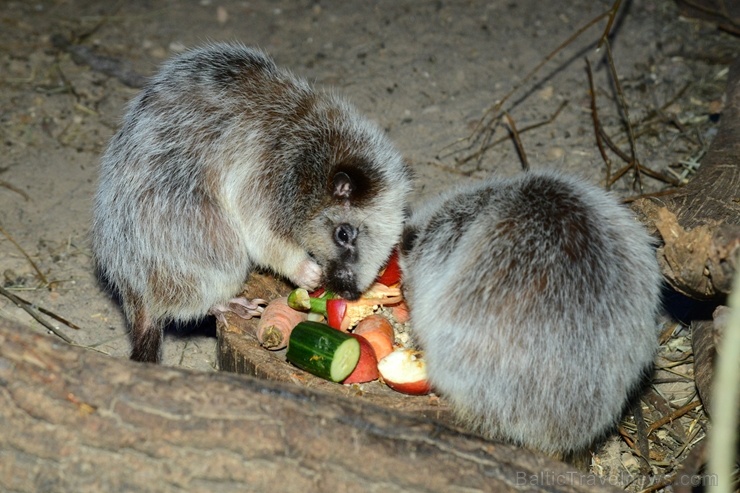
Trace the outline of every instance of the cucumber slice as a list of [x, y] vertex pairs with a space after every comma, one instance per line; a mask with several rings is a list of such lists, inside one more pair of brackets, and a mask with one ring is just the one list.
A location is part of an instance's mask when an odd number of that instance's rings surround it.
[[321, 323], [305, 321], [298, 324], [291, 332], [286, 357], [294, 365], [319, 377], [336, 382], [341, 382], [355, 369], [360, 357], [360, 345], [357, 339], [347, 334]]

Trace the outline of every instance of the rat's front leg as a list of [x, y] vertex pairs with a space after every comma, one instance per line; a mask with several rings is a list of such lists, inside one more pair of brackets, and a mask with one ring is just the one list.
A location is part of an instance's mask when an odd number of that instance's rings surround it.
[[[323, 269], [305, 252], [298, 247], [286, 247], [274, 250], [281, 253], [269, 255], [270, 263], [261, 263], [277, 273], [286, 277], [294, 284], [299, 287], [311, 290], [316, 288], [322, 283]], [[210, 308], [209, 314], [213, 315], [226, 326], [225, 313], [230, 312], [244, 319], [248, 319], [261, 316], [267, 301], [259, 298], [253, 299], [242, 297], [235, 297], [224, 303], [218, 303]]]
[[260, 251], [253, 251], [251, 256], [257, 264], [267, 268], [291, 281], [295, 286], [311, 290], [320, 286], [323, 280], [323, 268], [298, 244], [287, 241], [274, 240], [265, 245]]

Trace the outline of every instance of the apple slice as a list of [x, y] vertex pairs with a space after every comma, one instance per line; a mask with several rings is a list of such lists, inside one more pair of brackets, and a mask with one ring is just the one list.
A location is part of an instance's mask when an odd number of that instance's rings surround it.
[[420, 352], [406, 348], [400, 348], [395, 350], [383, 358], [378, 363], [378, 370], [383, 381], [391, 388], [399, 392], [412, 395], [419, 395], [428, 394], [431, 390], [426, 367], [426, 363]]
[[363, 383], [376, 380], [379, 376], [378, 361], [373, 347], [367, 339], [360, 335], [349, 334], [360, 342], [360, 355], [358, 363], [352, 373], [342, 382], [344, 384]]
[[388, 319], [381, 315], [377, 314], [373, 314], [360, 321], [353, 331], [353, 334], [362, 336], [371, 344], [375, 352], [376, 357], [380, 360], [389, 354], [394, 350], [394, 332], [393, 327]]

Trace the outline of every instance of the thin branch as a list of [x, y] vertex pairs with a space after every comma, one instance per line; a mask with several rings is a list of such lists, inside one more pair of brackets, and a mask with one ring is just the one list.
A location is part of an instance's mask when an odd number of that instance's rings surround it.
[[[488, 108], [467, 137], [463, 137], [446, 146], [443, 150], [464, 141], [470, 144], [458, 152], [469, 151], [482, 136], [484, 140], [478, 151], [465, 158], [463, 162], [478, 158], [490, 147], [490, 140], [493, 134], [493, 122], [497, 121], [502, 107], [516, 92], [533, 78], [540, 69], [557, 55], [561, 51], [582, 35], [586, 31], [606, 17], [614, 18], [615, 12], [611, 9], [595, 17], [582, 26], [574, 33], [552, 51], [524, 76], [524, 78], [518, 83], [496, 103]], [[620, 4], [620, 0], [617, 0], [616, 4]]]
[[[52, 312], [40, 306], [36, 305], [35, 307], [39, 312], [48, 316], [62, 323], [75, 330], [81, 330], [79, 326]], [[29, 306], [35, 306], [32, 303], [20, 297], [21, 296], [13, 295], [19, 300]]]
[[605, 38], [604, 43], [606, 49], [607, 59], [610, 70], [615, 86], [617, 94], [617, 98], [622, 111], [623, 116], [627, 130], [629, 140], [631, 157], [630, 162], [633, 166], [635, 174], [635, 181], [638, 187], [639, 192], [642, 193], [642, 181], [640, 171], [640, 164], [637, 158], [636, 146], [634, 136], [634, 132], [630, 120], [628, 107], [615, 66], [609, 42]]
[[530, 167], [529, 164], [524, 147], [522, 143], [514, 121], [508, 112], [505, 112], [505, 116], [507, 120], [509, 127], [511, 135], [514, 141], [519, 155], [522, 163], [522, 167], [524, 171], [529, 171]]
[[50, 284], [46, 277], [37, 266], [30, 257], [20, 245], [0, 226], [0, 232], [19, 250], [28, 261], [36, 272], [37, 275], [44, 285]]
[[601, 135], [601, 130], [602, 128], [598, 117], [598, 113], [596, 101], [596, 93], [594, 85], [592, 68], [589, 60], [586, 58], [588, 80], [589, 84], [589, 91], [591, 103], [591, 112], [593, 124], [597, 146], [604, 162], [606, 166], [606, 177], [605, 182], [607, 191], [610, 187], [611, 181], [611, 171], [612, 163], [606, 152]]
[[635, 201], [639, 199], [645, 198], [662, 197], [671, 195], [677, 192], [679, 188], [673, 188], [671, 189], [665, 190], [651, 193], [647, 193], [625, 198], [621, 202], [627, 204]]
[[698, 399], [676, 410], [671, 414], [660, 419], [654, 422], [648, 429], [648, 435], [649, 435], [664, 425], [677, 419], [692, 410], [696, 408], [701, 406], [701, 402]]
[[0, 287], [0, 294], [6, 297], [20, 308], [25, 311], [42, 325], [54, 334], [66, 342], [71, 344], [72, 340], [65, 335], [60, 331], [41, 317], [41, 316], [33, 307], [16, 296], [12, 293], [1, 286]]
[[2, 180], [0, 180], [0, 186], [1, 186], [20, 195], [24, 198], [25, 201], [28, 201], [30, 198], [28, 194], [26, 192], [19, 188], [6, 181]]
[[604, 31], [597, 46], [597, 49], [600, 49], [603, 44], [606, 43], [615, 19], [616, 19], [616, 15], [621, 5], [621, 0], [616, 0], [612, 5], [609, 11], [609, 19], [606, 26]]
[[[529, 125], [523, 128], [518, 132], [520, 135], [537, 128], [553, 123], [562, 111], [567, 105], [569, 101], [563, 101], [556, 111], [549, 117], [545, 120]], [[499, 144], [508, 140], [510, 136], [505, 136], [491, 142], [484, 147], [481, 147], [479, 152], [483, 153]], [[458, 163], [462, 164], [473, 158], [469, 155], [468, 157], [459, 161]]]

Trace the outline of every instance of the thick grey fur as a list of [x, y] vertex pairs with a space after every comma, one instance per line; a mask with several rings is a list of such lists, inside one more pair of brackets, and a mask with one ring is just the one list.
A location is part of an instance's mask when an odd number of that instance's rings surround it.
[[269, 269], [308, 289], [323, 283], [350, 298], [358, 297], [371, 283], [401, 235], [410, 174], [400, 155], [380, 128], [335, 94], [316, 91], [304, 80], [279, 67], [262, 51], [233, 44], [212, 44], [188, 51], [167, 61], [130, 104], [119, 132], [113, 137], [102, 159], [99, 187], [95, 198], [92, 247], [100, 273], [120, 296], [133, 339], [132, 359], [153, 361], [159, 358], [162, 327], [168, 320], [186, 321], [203, 317], [211, 309], [239, 293], [248, 274], [257, 266]]
[[425, 352], [432, 385], [451, 401], [462, 422], [487, 436], [507, 440], [559, 456], [581, 453], [611, 430], [618, 421], [631, 394], [637, 390], [650, 368], [658, 345], [657, 316], [661, 279], [651, 238], [619, 201], [599, 188], [577, 179], [552, 172], [531, 172], [512, 179], [494, 179], [464, 187], [430, 201], [413, 214], [405, 230], [401, 261], [405, 294], [409, 304], [413, 331]]

